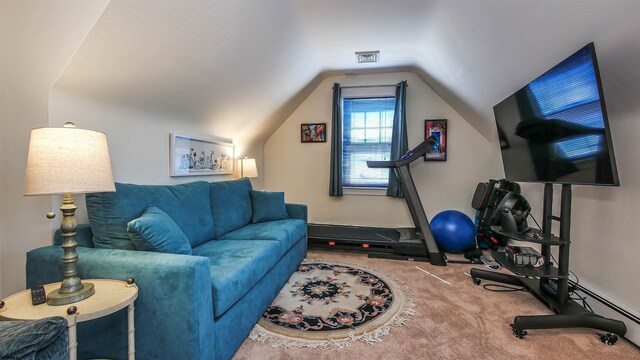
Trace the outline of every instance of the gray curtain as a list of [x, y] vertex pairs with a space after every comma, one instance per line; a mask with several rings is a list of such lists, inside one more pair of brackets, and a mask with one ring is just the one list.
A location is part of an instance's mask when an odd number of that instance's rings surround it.
[[331, 131], [331, 149], [330, 172], [330, 184], [329, 195], [341, 197], [343, 194], [342, 171], [342, 131], [341, 106], [341, 91], [340, 84], [334, 82], [333, 87], [332, 122]]
[[[406, 94], [407, 82], [402, 80], [396, 89], [396, 99], [393, 123], [390, 160], [394, 161], [400, 159], [402, 155], [408, 151], [407, 129], [406, 120]], [[389, 173], [389, 179], [386, 196], [402, 198], [403, 195], [401, 187], [394, 170], [390, 168]]]

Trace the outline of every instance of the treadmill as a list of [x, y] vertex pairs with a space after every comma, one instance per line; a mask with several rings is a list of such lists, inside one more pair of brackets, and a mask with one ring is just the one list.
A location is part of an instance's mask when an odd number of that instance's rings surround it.
[[424, 156], [431, 148], [436, 141], [434, 137], [430, 137], [395, 161], [366, 161], [369, 168], [387, 168], [394, 169], [400, 184], [414, 223], [415, 228], [384, 228], [340, 225], [312, 224], [308, 225], [309, 248], [352, 250], [366, 250], [370, 258], [379, 258], [422, 261], [429, 262], [433, 265], [446, 266], [446, 257], [439, 249], [431, 232], [428, 221], [409, 169], [410, 163]]

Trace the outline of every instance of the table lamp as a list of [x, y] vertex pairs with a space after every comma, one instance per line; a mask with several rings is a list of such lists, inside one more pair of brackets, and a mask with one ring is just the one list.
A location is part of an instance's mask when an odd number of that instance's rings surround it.
[[245, 177], [252, 178], [258, 177], [258, 172], [256, 163], [256, 159], [250, 158], [244, 157], [246, 158], [241, 159], [241, 177]]
[[[78, 260], [76, 236], [77, 222], [74, 214], [76, 209], [72, 193], [108, 192], [115, 191], [106, 137], [104, 133], [76, 128], [72, 123], [66, 123], [63, 128], [38, 128], [31, 131], [24, 190], [24, 195], [41, 195], [64, 194], [63, 203], [60, 209], [63, 214], [61, 226], [64, 254], [62, 258], [64, 277], [60, 288], [49, 293], [46, 300], [49, 305], [63, 305], [77, 302], [93, 295], [95, 291], [92, 283], [82, 283], [77, 274], [76, 264]], [[56, 215], [50, 214], [46, 215], [50, 218]]]

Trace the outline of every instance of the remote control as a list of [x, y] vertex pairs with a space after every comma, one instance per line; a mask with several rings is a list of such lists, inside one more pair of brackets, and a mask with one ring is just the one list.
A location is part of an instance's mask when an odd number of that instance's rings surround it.
[[500, 264], [496, 262], [493, 258], [488, 256], [482, 255], [480, 258], [484, 265], [490, 269], [494, 270], [498, 270], [501, 268]]
[[31, 289], [32, 304], [35, 306], [41, 304], [45, 303], [47, 299], [46, 296], [45, 290], [43, 286], [38, 286], [36, 287]]

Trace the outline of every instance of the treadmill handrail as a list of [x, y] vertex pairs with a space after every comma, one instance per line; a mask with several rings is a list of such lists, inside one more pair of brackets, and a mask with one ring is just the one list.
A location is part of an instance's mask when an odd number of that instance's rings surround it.
[[[431, 148], [435, 144], [436, 140], [433, 135], [418, 145], [413, 149], [405, 154], [402, 158], [398, 160], [382, 161], [367, 161], [367, 166], [370, 168], [398, 168], [407, 165], [420, 157], [424, 156]], [[404, 156], [409, 155], [406, 157]]]
[[396, 167], [394, 161], [367, 161], [367, 166], [370, 168], [392, 168]]

